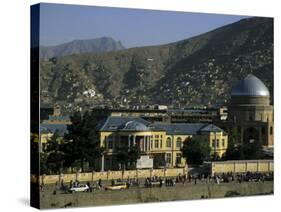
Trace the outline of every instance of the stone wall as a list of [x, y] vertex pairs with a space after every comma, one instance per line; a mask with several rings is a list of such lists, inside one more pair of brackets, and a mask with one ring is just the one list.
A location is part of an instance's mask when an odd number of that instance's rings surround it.
[[245, 160], [241, 161], [232, 161], [212, 162], [211, 165], [211, 172], [213, 176], [216, 173], [222, 173], [231, 172], [235, 173], [252, 172], [273, 172], [274, 170], [274, 164], [273, 160]]
[[40, 179], [40, 183], [44, 182], [44, 184], [53, 184], [62, 180], [67, 183], [68, 182], [77, 180], [82, 182], [83, 181], [96, 181], [100, 179], [103, 180], [120, 179], [135, 178], [143, 178], [155, 176], [163, 177], [167, 176], [167, 177], [182, 175], [187, 173], [187, 169], [185, 168], [168, 168], [166, 169], [145, 169], [139, 170], [117, 171], [110, 171], [100, 172], [80, 173], [72, 174], [50, 175], [46, 175], [40, 176], [39, 181]]

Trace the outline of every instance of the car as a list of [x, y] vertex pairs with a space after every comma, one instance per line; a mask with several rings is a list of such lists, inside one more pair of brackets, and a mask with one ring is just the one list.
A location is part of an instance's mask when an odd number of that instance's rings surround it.
[[89, 191], [89, 186], [85, 184], [81, 184], [76, 187], [73, 187], [68, 190], [72, 193], [77, 192], [84, 192]]
[[106, 186], [105, 189], [106, 190], [116, 190], [127, 189], [128, 187], [127, 183], [117, 183], [115, 184], [110, 186]]

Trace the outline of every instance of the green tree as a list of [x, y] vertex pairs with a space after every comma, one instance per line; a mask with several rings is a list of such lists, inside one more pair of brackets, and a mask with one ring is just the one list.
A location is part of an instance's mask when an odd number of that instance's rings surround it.
[[126, 169], [127, 165], [127, 164], [129, 161], [128, 151], [128, 147], [118, 147], [117, 150], [116, 158], [117, 162], [121, 165], [121, 169], [124, 170]]
[[200, 139], [189, 138], [185, 140], [183, 146], [181, 150], [183, 154], [183, 157], [185, 157], [188, 164], [200, 165], [202, 164], [204, 160], [209, 160], [210, 158], [210, 154], [211, 150], [208, 142], [205, 141]]
[[138, 159], [139, 159], [141, 155], [141, 151], [139, 146], [135, 145], [133, 146], [129, 149], [128, 156], [129, 163], [133, 166], [134, 169], [136, 167], [136, 163]]
[[238, 144], [238, 139], [239, 135], [237, 129], [238, 128], [232, 128], [232, 129], [229, 134], [228, 141], [228, 146], [225, 154], [224, 159], [229, 160], [235, 160], [244, 159], [244, 154], [242, 150], [241, 145]]
[[245, 142], [242, 146], [242, 150], [245, 157], [245, 159], [262, 159], [264, 157], [262, 145], [260, 141], [258, 140], [256, 140], [252, 142]]
[[81, 112], [76, 112], [71, 118], [72, 124], [68, 126], [68, 133], [65, 137], [66, 142], [62, 146], [62, 150], [65, 154], [64, 166], [69, 167], [76, 161], [79, 160], [80, 162], [80, 167], [83, 173], [84, 169], [84, 165], [86, 161], [90, 164], [93, 164], [95, 159], [101, 157], [103, 150], [100, 146], [96, 131], [96, 126], [97, 122], [93, 114], [86, 111], [82, 117]]
[[43, 160], [41, 162], [42, 164], [45, 159], [47, 170], [52, 173], [59, 173], [61, 172], [63, 168], [64, 154], [61, 150], [61, 146], [59, 142], [60, 135], [59, 137], [58, 131], [55, 131], [51, 138], [47, 143], [45, 154], [47, 155], [42, 155], [42, 159], [41, 157], [39, 158]]
[[137, 159], [139, 159], [141, 154], [141, 150], [140, 150], [139, 146], [136, 145], [129, 148], [127, 147], [121, 147], [117, 148], [117, 150], [116, 159], [119, 164], [121, 164], [122, 169], [124, 170], [128, 168], [128, 164], [132, 165], [135, 169], [135, 165], [137, 161]]
[[259, 140], [255, 140], [252, 142], [246, 142], [242, 143], [242, 144], [237, 142], [238, 140], [238, 136], [239, 136], [236, 128], [233, 128], [229, 135], [229, 139], [228, 146], [225, 157], [226, 160], [239, 160], [256, 159], [260, 159], [264, 157], [262, 146], [262, 144]]
[[40, 175], [44, 174], [48, 174], [49, 172], [49, 170], [47, 164], [48, 154], [43, 152], [41, 152], [40, 155]]

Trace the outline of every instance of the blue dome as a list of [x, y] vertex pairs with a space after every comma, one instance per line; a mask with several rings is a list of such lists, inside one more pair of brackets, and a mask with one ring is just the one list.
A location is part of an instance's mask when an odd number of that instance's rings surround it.
[[234, 96], [270, 96], [269, 90], [268, 89], [260, 79], [251, 74], [250, 74], [242, 80], [237, 83], [232, 89], [231, 95]]
[[123, 130], [139, 131], [147, 131], [150, 129], [147, 126], [142, 123], [135, 121], [128, 121], [122, 129]]

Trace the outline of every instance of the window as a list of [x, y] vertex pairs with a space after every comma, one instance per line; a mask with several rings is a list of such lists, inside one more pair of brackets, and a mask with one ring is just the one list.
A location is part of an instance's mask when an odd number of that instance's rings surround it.
[[154, 145], [155, 143], [155, 148], [159, 148], [159, 140], [155, 140]]
[[156, 135], [154, 141], [154, 146], [155, 148], [159, 148], [159, 135]]
[[225, 141], [226, 140], [222, 139], [222, 147], [225, 147]]
[[179, 136], [176, 141], [176, 146], [177, 148], [181, 148], [181, 146], [182, 140]]
[[108, 136], [107, 139], [107, 148], [109, 149], [113, 149], [113, 136]]
[[213, 139], [212, 142], [212, 147], [215, 147], [215, 139]]
[[273, 127], [270, 127], [270, 135], [274, 134], [273, 133]]
[[171, 153], [167, 153], [166, 156], [166, 164], [171, 164]]
[[166, 141], [166, 146], [167, 148], [171, 148], [172, 146], [172, 142], [170, 137], [168, 137]]
[[180, 164], [181, 162], [181, 153], [177, 153], [176, 156], [176, 164]]
[[218, 149], [219, 145], [219, 139], [217, 139], [216, 142], [216, 146]]

